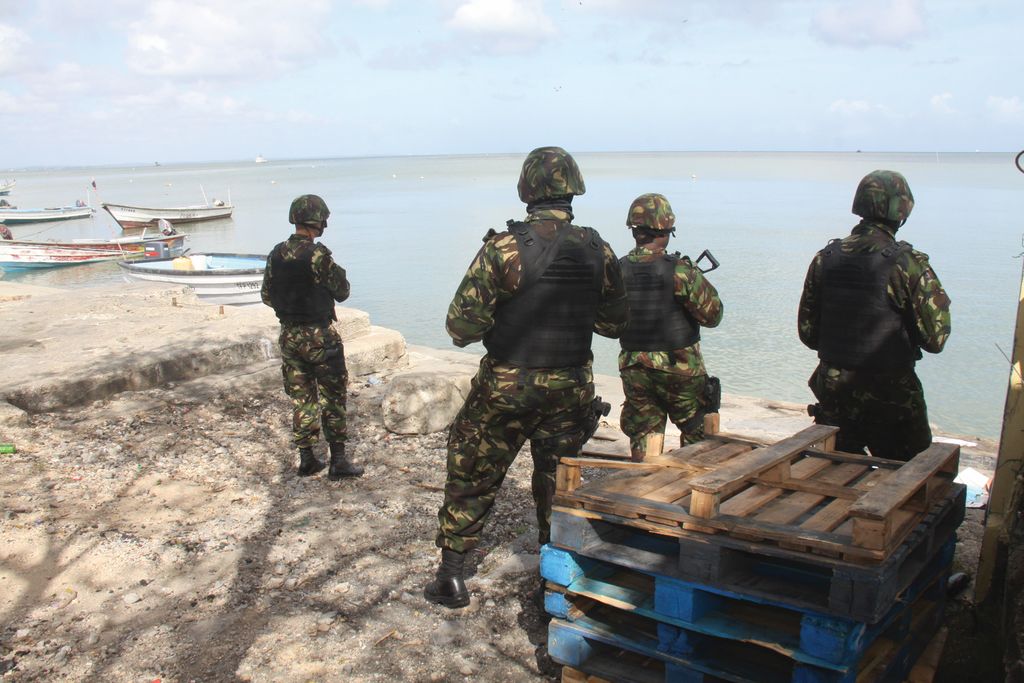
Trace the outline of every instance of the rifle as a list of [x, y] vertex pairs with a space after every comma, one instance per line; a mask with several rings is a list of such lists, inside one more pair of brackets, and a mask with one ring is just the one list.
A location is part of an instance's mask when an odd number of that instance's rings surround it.
[[587, 443], [593, 436], [598, 428], [601, 417], [609, 415], [611, 407], [610, 403], [603, 401], [601, 396], [597, 396], [586, 409], [582, 429], [582, 438], [580, 442], [581, 447]]
[[[696, 260], [695, 264], [702, 273], [708, 273], [718, 268], [720, 264], [717, 260], [711, 253], [709, 250], [705, 249], [701, 253]], [[705, 268], [700, 265], [702, 260], [707, 259], [711, 265]]]

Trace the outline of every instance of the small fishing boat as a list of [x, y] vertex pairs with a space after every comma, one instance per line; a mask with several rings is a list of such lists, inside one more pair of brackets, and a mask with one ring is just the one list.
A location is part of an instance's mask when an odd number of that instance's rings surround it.
[[187, 286], [193, 290], [202, 302], [214, 304], [248, 305], [261, 303], [261, 289], [266, 260], [266, 255], [221, 253], [196, 253], [174, 258], [163, 258], [119, 263], [128, 279], [178, 284]]
[[122, 228], [134, 228], [157, 224], [157, 220], [164, 219], [172, 224], [189, 223], [231, 217], [234, 206], [221, 200], [214, 200], [212, 203], [188, 206], [159, 208], [103, 203], [102, 206]]
[[0, 195], [8, 195], [12, 191], [16, 184], [16, 179], [0, 179]]
[[0, 221], [8, 225], [28, 223], [56, 221], [85, 218], [91, 217], [94, 211], [92, 207], [87, 205], [49, 208], [32, 208], [22, 209], [8, 206], [6, 207], [0, 206]]
[[79, 239], [60, 241], [0, 240], [0, 267], [5, 271], [47, 268], [152, 256], [165, 257], [182, 252], [186, 234], [130, 237], [110, 239]]

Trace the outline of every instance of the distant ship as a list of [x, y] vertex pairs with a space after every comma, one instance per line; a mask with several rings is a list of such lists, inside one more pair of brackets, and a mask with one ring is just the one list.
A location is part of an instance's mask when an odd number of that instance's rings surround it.
[[261, 155], [256, 155], [254, 162], [258, 164], [267, 163], [268, 160]]

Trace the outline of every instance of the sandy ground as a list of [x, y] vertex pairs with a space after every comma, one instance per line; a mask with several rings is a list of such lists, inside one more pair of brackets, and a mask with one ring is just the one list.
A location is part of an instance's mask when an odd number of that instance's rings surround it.
[[5, 680], [254, 681], [357, 680], [363, 681], [554, 680], [557, 670], [545, 656], [546, 622], [530, 595], [538, 583], [536, 533], [529, 483], [530, 457], [519, 457], [498, 501], [482, 547], [473, 554], [473, 605], [457, 612], [430, 605], [420, 595], [438, 560], [433, 541], [444, 476], [444, 434], [403, 438], [388, 434], [379, 424], [383, 383], [351, 386], [352, 453], [368, 470], [362, 479], [338, 482], [293, 477], [294, 457], [288, 445], [288, 409], [275, 366], [251, 374], [198, 380], [169, 389], [127, 393], [77, 410], [36, 415], [29, 426], [5, 429], [4, 437], [18, 444], [17, 454], [2, 456], [0, 542], [0, 667]]

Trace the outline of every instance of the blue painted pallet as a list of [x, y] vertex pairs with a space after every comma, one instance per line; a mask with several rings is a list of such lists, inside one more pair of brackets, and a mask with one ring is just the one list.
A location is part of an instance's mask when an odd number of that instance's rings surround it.
[[656, 621], [660, 649], [667, 651], [689, 651], [705, 642], [729, 640], [740, 644], [733, 647], [746, 651], [761, 647], [807, 665], [844, 672], [854, 670], [870, 645], [893, 624], [903, 619], [919, 597], [944, 579], [949, 572], [956, 544], [951, 538], [946, 546], [920, 574], [883, 619], [873, 624], [816, 612], [784, 602], [752, 598], [724, 590], [624, 568], [550, 546], [543, 546], [541, 554], [541, 573], [551, 588], [545, 595], [545, 609], [554, 616], [571, 621], [588, 614], [598, 603]]
[[680, 531], [677, 535], [668, 536], [643, 527], [635, 520], [589, 510], [584, 511], [555, 507], [552, 516], [552, 545], [625, 567], [724, 589], [746, 596], [786, 602], [816, 611], [874, 624], [885, 616], [896, 599], [955, 535], [955, 531], [964, 518], [966, 487], [954, 484], [892, 554], [880, 563], [864, 564], [738, 539], [727, 535]]
[[628, 610], [618, 610], [603, 604], [570, 616], [573, 620], [554, 618], [549, 625], [548, 651], [553, 660], [566, 666], [616, 682], [671, 683], [710, 683], [715, 680], [742, 683], [883, 683], [902, 681], [942, 622], [945, 594], [945, 580], [938, 580], [866, 647], [856, 667], [845, 670], [816, 666], [790, 658], [769, 648], [750, 648], [746, 642], [702, 637], [683, 632], [681, 640], [666, 639], [663, 631], [673, 627]]

